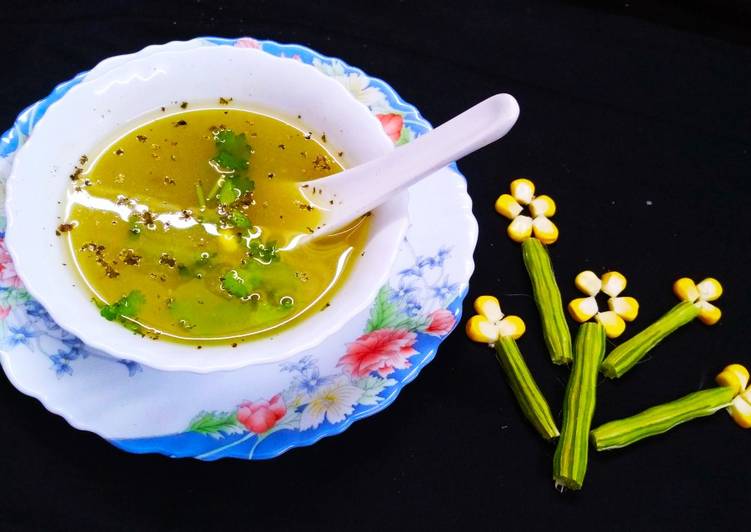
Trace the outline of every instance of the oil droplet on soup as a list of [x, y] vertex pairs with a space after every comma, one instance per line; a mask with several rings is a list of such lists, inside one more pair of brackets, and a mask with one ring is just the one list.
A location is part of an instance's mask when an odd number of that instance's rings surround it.
[[159, 118], [124, 134], [89, 162], [86, 170], [74, 173], [66, 208], [67, 236], [75, 264], [88, 285], [104, 318], [119, 322], [137, 332], [185, 342], [202, 343], [250, 338], [272, 334], [325, 308], [364, 246], [368, 223], [365, 217], [343, 232], [296, 246], [294, 236], [313, 231], [321, 223], [322, 215], [300, 192], [300, 182], [321, 177], [343, 170], [338, 161], [309, 134], [269, 116], [227, 107], [184, 112]]

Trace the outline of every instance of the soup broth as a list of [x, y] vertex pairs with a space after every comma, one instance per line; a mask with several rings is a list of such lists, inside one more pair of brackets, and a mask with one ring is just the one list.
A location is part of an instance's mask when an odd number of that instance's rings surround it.
[[73, 181], [67, 200], [65, 231], [75, 263], [101, 309], [101, 315], [149, 336], [197, 343], [245, 340], [274, 333], [325, 307], [363, 247], [367, 231], [367, 217], [340, 233], [295, 246], [295, 237], [313, 231], [322, 221], [322, 213], [306, 201], [300, 190], [300, 182], [342, 171], [341, 163], [325, 148], [325, 134], [319, 139], [278, 119], [240, 109], [222, 107], [190, 111], [164, 116], [124, 134], [89, 162], [83, 156], [81, 165], [71, 177]]

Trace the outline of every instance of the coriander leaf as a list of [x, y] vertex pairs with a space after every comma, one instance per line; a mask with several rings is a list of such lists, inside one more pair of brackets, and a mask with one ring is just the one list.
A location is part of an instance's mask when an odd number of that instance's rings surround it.
[[217, 196], [218, 201], [222, 204], [227, 205], [231, 204], [238, 199], [239, 195], [239, 191], [235, 187], [231, 180], [227, 179], [223, 184]]
[[221, 278], [221, 287], [232, 296], [241, 298], [249, 296], [251, 292], [251, 287], [246, 284], [246, 279], [236, 270], [230, 270]]
[[230, 220], [235, 227], [242, 229], [249, 229], [252, 225], [250, 221], [245, 214], [237, 210], [233, 210], [230, 215]]
[[247, 176], [243, 175], [234, 175], [231, 179], [235, 188], [236, 188], [240, 191], [241, 195], [246, 193], [253, 192], [254, 188], [254, 181], [250, 180]]
[[127, 295], [123, 297], [114, 303], [107, 305], [103, 305], [100, 310], [100, 315], [109, 321], [113, 321], [125, 317], [136, 317], [141, 306], [145, 303], [145, 297], [139, 290], [133, 290]]
[[242, 171], [248, 168], [251, 149], [244, 133], [237, 135], [230, 129], [224, 129], [215, 134], [215, 142], [217, 149], [217, 153], [213, 159], [221, 167], [228, 170]]
[[264, 244], [256, 240], [252, 240], [249, 245], [249, 252], [252, 257], [257, 259], [264, 263], [270, 263], [279, 260], [278, 253], [278, 249], [276, 241], [269, 241], [268, 243]]

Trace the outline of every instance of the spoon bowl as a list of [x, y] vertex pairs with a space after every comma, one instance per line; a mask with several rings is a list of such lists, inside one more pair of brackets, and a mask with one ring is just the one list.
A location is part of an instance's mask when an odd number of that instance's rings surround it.
[[378, 158], [339, 173], [307, 182], [300, 186], [300, 193], [314, 206], [326, 213], [325, 221], [311, 234], [304, 238], [313, 238], [334, 233], [388, 200], [396, 194], [443, 167], [503, 137], [514, 125], [519, 115], [519, 105], [510, 94], [497, 94], [472, 107], [428, 133], [408, 144]]

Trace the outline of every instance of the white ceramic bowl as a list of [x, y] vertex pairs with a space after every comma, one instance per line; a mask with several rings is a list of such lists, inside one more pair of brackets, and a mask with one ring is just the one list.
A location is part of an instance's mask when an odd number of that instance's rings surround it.
[[407, 193], [402, 194], [375, 210], [364, 258], [355, 261], [351, 273], [326, 310], [310, 316], [275, 336], [243, 343], [239, 347], [211, 346], [198, 351], [194, 346], [145, 339], [101, 317], [79, 275], [71, 265], [65, 239], [54, 235], [63, 214], [63, 199], [73, 170], [81, 154], [92, 154], [122, 133], [126, 124], [165, 114], [159, 108], [167, 106], [167, 113], [180, 111], [177, 102], [189, 101], [193, 110], [203, 102], [214, 105], [219, 97], [233, 97], [233, 105], [270, 114], [319, 134], [326, 132], [329, 145], [345, 152], [345, 166], [356, 165], [388, 152], [394, 146], [375, 117], [342, 86], [311, 67], [291, 59], [277, 58], [260, 51], [225, 47], [204, 47], [187, 50], [158, 53], [122, 64], [75, 87], [49, 109], [15, 159], [7, 185], [7, 246], [18, 272], [30, 293], [46, 308], [56, 322], [90, 346], [118, 358], [126, 358], [163, 370], [206, 372], [235, 369], [253, 364], [279, 361], [316, 346], [372, 302], [380, 286], [384, 284], [407, 225]]

